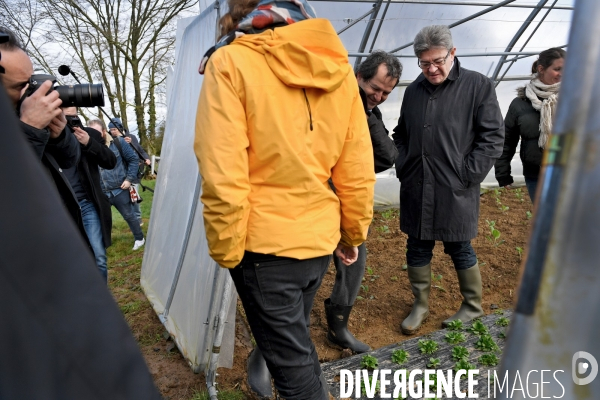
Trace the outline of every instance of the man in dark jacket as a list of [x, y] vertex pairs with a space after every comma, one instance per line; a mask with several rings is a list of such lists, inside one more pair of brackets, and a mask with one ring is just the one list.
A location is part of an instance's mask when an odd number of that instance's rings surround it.
[[0, 45], [2, 56], [0, 64], [6, 72], [0, 75], [0, 80], [4, 86], [20, 121], [20, 127], [26, 138], [42, 163], [50, 173], [66, 207], [85, 238], [85, 234], [79, 205], [67, 178], [64, 174], [64, 169], [76, 166], [80, 156], [79, 144], [74, 136], [67, 130], [65, 117], [60, 107], [62, 103], [57, 92], [53, 90], [49, 92], [52, 86], [52, 81], [45, 81], [31, 96], [23, 97], [34, 69], [31, 60], [18, 41], [13, 33], [4, 28], [0, 29], [9, 35], [9, 41]]
[[[375, 173], [384, 171], [392, 167], [398, 154], [397, 150], [382, 120], [382, 115], [377, 106], [383, 103], [399, 81], [402, 71], [402, 66], [396, 57], [383, 51], [375, 51], [360, 64], [357, 70], [357, 77], [360, 93], [367, 118], [374, 154]], [[328, 332], [327, 337], [330, 343], [343, 348], [348, 348], [355, 353], [361, 353], [371, 350], [368, 345], [356, 339], [347, 329], [348, 319], [362, 281], [366, 264], [366, 248], [364, 243], [358, 247], [359, 251], [358, 260], [354, 263], [348, 266], [342, 263], [338, 257], [334, 254], [333, 258], [336, 269], [336, 280], [330, 298], [325, 300], [325, 307], [328, 325]]]
[[102, 120], [97, 119], [88, 121], [89, 126], [102, 131], [106, 138], [106, 142], [108, 147], [116, 157], [117, 161], [116, 166], [110, 170], [100, 168], [102, 188], [111, 205], [115, 206], [129, 226], [134, 236], [135, 240], [133, 250], [137, 250], [145, 244], [145, 241], [142, 230], [134, 214], [130, 194], [130, 187], [132, 183], [136, 178], [138, 166], [138, 158], [132, 147], [128, 145], [122, 137], [117, 137], [113, 139], [106, 131], [106, 126]]
[[[106, 248], [110, 246], [111, 242], [112, 216], [108, 199], [104, 194], [101, 187], [99, 167], [112, 170], [116, 165], [116, 158], [112, 151], [105, 145], [102, 133], [90, 127], [83, 129], [74, 126], [70, 126], [81, 147], [81, 157], [78, 165], [63, 170], [68, 179], [79, 203], [81, 210], [84, 228], [93, 251], [98, 268], [105, 281], [107, 281], [107, 265]], [[66, 117], [77, 117], [77, 107], [70, 107], [62, 109]]]
[[[109, 131], [112, 137], [115, 138], [120, 136], [134, 149], [139, 158], [143, 161], [145, 165], [150, 165], [151, 161], [149, 156], [139, 143], [138, 139], [127, 131], [123, 125], [121, 119], [116, 117], [111, 119], [111, 121], [108, 125]], [[133, 204], [134, 213], [140, 224], [140, 227], [143, 223], [139, 202], [133, 203]], [[139, 194], [139, 187], [140, 179], [136, 179], [133, 183], [136, 190]]]
[[456, 268], [463, 301], [459, 311], [441, 324], [445, 327], [453, 320], [468, 321], [484, 314], [481, 305], [481, 278], [476, 256], [470, 242], [477, 234], [480, 184], [502, 152], [504, 133], [503, 121], [492, 82], [486, 76], [462, 68], [456, 56], [450, 31], [447, 26], [436, 25], [423, 28], [415, 37], [414, 48], [422, 73], [406, 90], [399, 121], [393, 135], [399, 154], [396, 164], [397, 175], [401, 182], [400, 197], [400, 229], [408, 235], [407, 246], [408, 274], [415, 300], [411, 314], [402, 322], [401, 329], [406, 334], [414, 334], [428, 315], [428, 299], [431, 282], [431, 267], [430, 262], [435, 241], [443, 241], [446, 254], [450, 255]]

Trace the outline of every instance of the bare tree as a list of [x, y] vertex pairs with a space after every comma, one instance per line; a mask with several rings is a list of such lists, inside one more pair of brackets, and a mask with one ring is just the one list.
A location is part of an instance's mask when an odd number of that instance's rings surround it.
[[161, 96], [164, 90], [159, 90], [166, 80], [166, 70], [172, 59], [175, 39], [176, 19], [187, 13], [197, 4], [197, 0], [81, 0], [0, 0], [0, 11], [6, 16], [7, 24], [18, 32], [36, 63], [45, 69], [51, 70], [50, 66], [59, 66], [58, 62], [70, 63], [73, 69], [90, 81], [99, 80], [103, 83], [112, 113], [121, 117], [125, 126], [129, 125], [127, 109], [133, 108], [141, 144], [153, 153], [156, 148], [155, 140], [161, 136], [157, 132], [157, 105], [163, 102]]

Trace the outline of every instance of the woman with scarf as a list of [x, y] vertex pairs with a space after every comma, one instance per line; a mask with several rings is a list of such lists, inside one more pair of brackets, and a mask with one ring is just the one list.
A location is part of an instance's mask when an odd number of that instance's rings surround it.
[[533, 63], [532, 68], [533, 78], [526, 86], [517, 89], [518, 95], [512, 102], [505, 118], [505, 140], [502, 156], [495, 162], [495, 177], [501, 187], [511, 188], [514, 181], [511, 175], [511, 161], [515, 153], [519, 140], [521, 140], [520, 155], [523, 165], [523, 172], [527, 189], [532, 202], [534, 202], [544, 150], [548, 143], [552, 128], [552, 121], [556, 106], [566, 52], [560, 48], [550, 48], [540, 53], [538, 60]]
[[[220, 21], [222, 39], [204, 55], [199, 71], [204, 77], [197, 111], [195, 148], [202, 180], [203, 217], [210, 256], [222, 267], [228, 268], [239, 295], [255, 340], [281, 397], [287, 399], [329, 399], [329, 394], [309, 332], [310, 317], [313, 301], [334, 251], [347, 266], [357, 260], [357, 246], [365, 241], [372, 214], [375, 177], [372, 145], [356, 80], [345, 49], [329, 21], [315, 18], [314, 9], [304, 0], [229, 0], [229, 10]], [[330, 178], [338, 191], [334, 193], [327, 182]]]

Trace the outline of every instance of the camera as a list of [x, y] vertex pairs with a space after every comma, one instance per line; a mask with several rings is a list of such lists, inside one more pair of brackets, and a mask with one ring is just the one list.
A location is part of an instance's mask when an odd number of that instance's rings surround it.
[[[59, 97], [62, 101], [61, 107], [99, 107], [104, 106], [104, 96], [102, 84], [79, 84], [75, 85], [54, 86], [51, 90], [55, 90], [59, 93]], [[30, 77], [29, 86], [26, 91], [25, 96], [29, 96], [37, 90], [44, 82], [49, 80], [56, 84], [57, 80], [56, 76], [45, 74], [35, 74]]]
[[72, 128], [78, 127], [76, 128], [84, 129], [84, 127], [79, 117], [77, 116], [65, 115], [65, 117], [67, 121], [67, 125]]

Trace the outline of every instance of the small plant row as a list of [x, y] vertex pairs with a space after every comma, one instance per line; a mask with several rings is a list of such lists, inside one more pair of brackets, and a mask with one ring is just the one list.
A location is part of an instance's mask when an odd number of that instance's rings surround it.
[[[467, 348], [458, 344], [467, 341], [465, 331], [477, 337], [474, 348], [484, 353], [477, 359], [477, 363], [482, 366], [490, 367], [494, 367], [498, 365], [499, 361], [497, 354], [500, 349], [498, 345], [492, 337], [487, 326], [477, 319], [468, 328], [459, 320], [452, 321], [448, 327], [449, 332], [444, 337], [445, 342], [455, 345], [451, 351], [451, 358], [455, 363], [452, 369], [456, 372], [463, 370], [466, 372], [477, 368], [476, 365], [469, 362], [470, 354]], [[421, 354], [432, 355], [439, 350], [439, 345], [436, 341], [429, 339], [422, 339], [418, 341], [418, 348]], [[391, 356], [391, 361], [395, 364], [401, 366], [407, 363], [411, 355], [405, 349], [396, 349]], [[371, 355], [366, 355], [361, 358], [360, 366], [364, 369], [373, 370], [377, 368], [379, 364], [377, 358]], [[439, 358], [430, 357], [426, 364], [426, 368], [437, 369], [441, 362]], [[509, 326], [509, 321], [506, 317], [502, 316], [495, 321], [495, 325], [505, 327]], [[495, 313], [502, 315], [502, 311], [499, 310]], [[505, 337], [505, 334], [500, 334], [500, 337]]]

